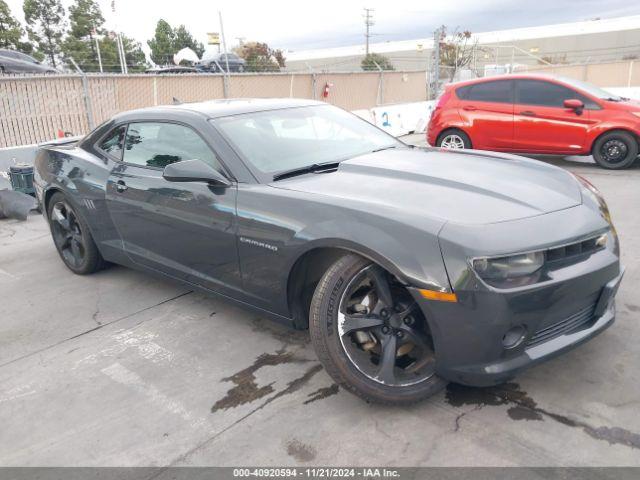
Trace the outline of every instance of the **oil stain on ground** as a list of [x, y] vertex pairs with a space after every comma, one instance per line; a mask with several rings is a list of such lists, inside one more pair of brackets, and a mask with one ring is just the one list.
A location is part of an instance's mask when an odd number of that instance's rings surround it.
[[309, 399], [303, 402], [305, 405], [313, 402], [319, 400], [329, 397], [329, 396], [337, 394], [339, 390], [339, 386], [337, 384], [333, 384], [332, 386], [326, 387], [321, 388], [309, 394], [308, 395]]
[[[581, 429], [592, 438], [614, 444], [624, 445], [636, 449], [640, 449], [640, 435], [620, 427], [594, 427], [584, 422], [572, 419], [566, 416], [555, 413], [539, 407], [535, 401], [515, 383], [509, 383], [499, 386], [483, 388], [477, 388], [454, 384], [449, 384], [446, 393], [446, 398], [449, 404], [456, 407], [468, 405], [476, 406], [475, 411], [485, 406], [497, 406], [504, 405], [510, 407], [507, 412], [510, 418], [514, 420], [536, 420], [541, 421], [545, 418], [551, 419], [566, 426]], [[460, 418], [466, 414], [462, 413], [456, 419], [456, 431], [458, 430]]]
[[[222, 381], [235, 383], [234, 387], [227, 391], [224, 397], [216, 402], [211, 409], [212, 413], [249, 403], [274, 393], [273, 382], [261, 387], [257, 386], [255, 374], [258, 370], [266, 366], [274, 366], [289, 363], [300, 364], [313, 361], [295, 356], [295, 352], [287, 351], [283, 348], [274, 354], [265, 353], [259, 356], [252, 365], [227, 378], [223, 378]], [[253, 411], [257, 411], [278, 398], [296, 392], [301, 388], [317, 373], [322, 370], [322, 366], [317, 363], [305, 371], [303, 375], [288, 382], [286, 387], [270, 397]]]
[[253, 364], [229, 377], [223, 378], [222, 381], [235, 383], [234, 387], [227, 391], [226, 395], [215, 403], [210, 411], [215, 412], [219, 410], [224, 410], [248, 403], [252, 402], [274, 392], [273, 383], [260, 387], [256, 383], [255, 373], [262, 368], [268, 366], [274, 366], [287, 363], [303, 363], [309, 361], [294, 356], [293, 352], [289, 352], [282, 349], [273, 354], [265, 353], [256, 358]]
[[313, 461], [316, 457], [317, 453], [316, 449], [312, 446], [303, 443], [296, 439], [293, 439], [287, 443], [287, 454], [292, 457], [296, 460], [300, 462], [309, 462]]

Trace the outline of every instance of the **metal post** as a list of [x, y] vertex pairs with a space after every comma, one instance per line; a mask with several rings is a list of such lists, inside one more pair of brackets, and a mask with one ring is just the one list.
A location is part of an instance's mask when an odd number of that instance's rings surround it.
[[377, 93], [377, 105], [381, 105], [383, 102], [383, 69], [374, 61], [373, 60], [374, 65], [375, 65], [379, 72], [378, 92]]
[[433, 73], [432, 75], [434, 79], [433, 84], [433, 96], [435, 99], [438, 95], [439, 89], [440, 67], [440, 49], [441, 31], [441, 27], [435, 30], [434, 36], [434, 40], [433, 67]]
[[92, 108], [87, 77], [86, 75], [80, 68], [72, 57], [69, 57], [69, 59], [77, 71], [81, 76], [82, 83], [83, 89], [83, 101], [84, 99], [86, 117], [89, 130], [93, 130], [94, 126]]
[[515, 48], [512, 47], [511, 63], [510, 68], [510, 73], [513, 73], [514, 71], [515, 52]]
[[317, 82], [316, 73], [314, 72], [313, 71], [311, 75], [312, 85], [312, 99], [315, 100], [317, 99]]
[[99, 66], [100, 73], [103, 73], [103, 67], [102, 62], [100, 49], [99, 42], [97, 37], [96, 35], [95, 39], [97, 55]]
[[219, 19], [221, 35], [223, 47], [223, 51], [225, 56], [226, 68], [226, 75], [227, 81], [228, 83], [229, 68], [229, 64], [228, 60], [227, 49], [224, 31], [221, 11], [219, 11]]
[[157, 106], [158, 104], [158, 98], [157, 79], [157, 75], [154, 75], [153, 80], [153, 93], [154, 105]]
[[118, 50], [119, 60], [120, 58], [121, 73], [126, 74], [128, 73], [128, 71], [126, 63], [126, 58], [122, 40], [121, 36], [118, 32], [116, 35], [116, 42]]

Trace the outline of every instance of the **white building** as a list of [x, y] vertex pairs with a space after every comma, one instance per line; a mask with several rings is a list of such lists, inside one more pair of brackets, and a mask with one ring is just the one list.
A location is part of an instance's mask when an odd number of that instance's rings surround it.
[[[587, 21], [478, 33], [473, 35], [473, 42], [477, 39], [476, 66], [481, 69], [486, 64], [537, 64], [549, 61], [556, 63], [593, 63], [640, 58], [640, 15], [607, 19], [598, 19]], [[360, 63], [365, 53], [365, 45], [360, 45], [301, 51], [286, 52], [288, 70], [304, 70], [347, 71], [360, 70]], [[370, 44], [370, 51], [388, 56], [397, 70], [424, 70], [429, 66], [434, 41], [431, 37], [412, 40], [383, 42]]]

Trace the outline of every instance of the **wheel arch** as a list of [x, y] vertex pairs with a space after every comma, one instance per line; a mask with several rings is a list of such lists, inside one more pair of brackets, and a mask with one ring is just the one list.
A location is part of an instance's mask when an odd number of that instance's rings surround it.
[[287, 294], [287, 302], [296, 328], [303, 329], [308, 329], [309, 311], [312, 296], [319, 281], [330, 266], [339, 258], [347, 254], [355, 254], [361, 256], [382, 267], [403, 283], [410, 284], [409, 280], [399, 267], [389, 259], [365, 246], [350, 241], [333, 239], [328, 239], [323, 241], [315, 242], [306, 249], [298, 254], [288, 271], [286, 288]]
[[56, 186], [52, 186], [44, 190], [43, 196], [42, 207], [44, 212], [48, 219], [49, 203], [54, 194], [59, 193], [66, 194], [63, 190]]
[[593, 139], [589, 147], [589, 151], [592, 155], [597, 142], [605, 135], [617, 132], [621, 132], [629, 134], [633, 137], [640, 148], [640, 134], [632, 129], [625, 127], [620, 127], [610, 126], [598, 133]]
[[458, 131], [464, 134], [469, 140], [470, 144], [470, 148], [473, 149], [473, 141], [468, 131], [464, 128], [460, 126], [456, 125], [454, 126], [450, 126], [444, 129], [437, 135], [436, 140], [436, 144], [438, 143], [443, 136], [450, 132]]

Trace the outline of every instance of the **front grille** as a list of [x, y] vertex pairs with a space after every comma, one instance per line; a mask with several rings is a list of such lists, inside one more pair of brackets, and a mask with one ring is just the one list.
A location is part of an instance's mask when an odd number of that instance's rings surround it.
[[587, 324], [593, 319], [596, 306], [596, 304], [594, 303], [589, 306], [582, 309], [561, 321], [546, 327], [539, 330], [527, 341], [526, 346], [529, 347], [537, 345], [545, 342], [564, 334], [577, 330]]

